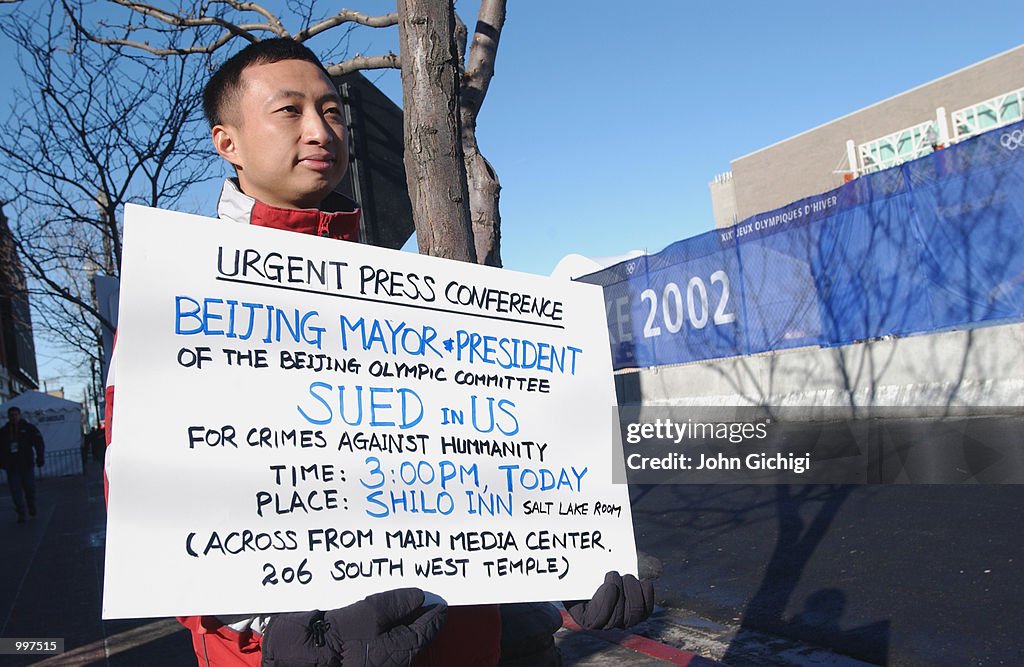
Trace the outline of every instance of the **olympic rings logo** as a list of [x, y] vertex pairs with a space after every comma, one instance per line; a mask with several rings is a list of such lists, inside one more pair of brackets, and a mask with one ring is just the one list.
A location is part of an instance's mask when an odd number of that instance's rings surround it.
[[1024, 130], [1019, 129], [1011, 132], [1004, 133], [1000, 138], [1001, 145], [1008, 150], [1015, 150], [1019, 147], [1024, 146]]

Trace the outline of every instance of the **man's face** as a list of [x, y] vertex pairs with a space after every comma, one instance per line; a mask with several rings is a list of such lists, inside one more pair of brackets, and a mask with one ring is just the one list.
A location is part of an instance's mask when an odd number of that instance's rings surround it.
[[21, 413], [19, 409], [15, 408], [10, 408], [8, 412], [8, 417], [11, 422], [15, 424], [19, 422], [21, 417]]
[[213, 141], [218, 153], [236, 167], [242, 191], [266, 204], [284, 208], [316, 208], [341, 180], [347, 168], [348, 149], [341, 102], [333, 84], [320, 69], [310, 62], [298, 60], [286, 60], [280, 62], [250, 66], [243, 71], [241, 90], [223, 114], [225, 122], [212, 128]]

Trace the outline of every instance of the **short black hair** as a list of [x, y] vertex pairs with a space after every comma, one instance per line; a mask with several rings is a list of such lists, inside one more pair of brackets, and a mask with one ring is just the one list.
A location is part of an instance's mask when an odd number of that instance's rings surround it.
[[289, 38], [274, 38], [251, 43], [226, 61], [214, 72], [203, 91], [203, 107], [204, 113], [211, 127], [223, 123], [225, 103], [237, 94], [242, 84], [242, 73], [247, 67], [289, 60], [303, 60], [314, 64], [330, 78], [329, 74], [323, 64], [311, 50], [301, 43]]

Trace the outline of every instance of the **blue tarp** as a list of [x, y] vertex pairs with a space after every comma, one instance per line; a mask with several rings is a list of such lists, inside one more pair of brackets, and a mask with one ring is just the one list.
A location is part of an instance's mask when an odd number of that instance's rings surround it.
[[630, 260], [579, 279], [603, 286], [615, 369], [664, 365], [810, 345], [831, 346], [878, 337], [1024, 320], [1024, 123], [1013, 124], [892, 169], [861, 177], [836, 189], [745, 220], [728, 229], [720, 229], [674, 243], [657, 254]]

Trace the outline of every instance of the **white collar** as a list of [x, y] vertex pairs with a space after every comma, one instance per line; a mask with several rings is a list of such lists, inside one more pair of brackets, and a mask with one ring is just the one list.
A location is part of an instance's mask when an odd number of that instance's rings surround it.
[[224, 182], [217, 206], [218, 217], [224, 221], [250, 224], [252, 210], [256, 203], [256, 199], [242, 192], [235, 178], [227, 178]]

